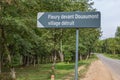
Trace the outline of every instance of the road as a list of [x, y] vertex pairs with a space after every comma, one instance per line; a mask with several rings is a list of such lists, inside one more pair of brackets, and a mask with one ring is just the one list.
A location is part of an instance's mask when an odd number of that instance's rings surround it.
[[97, 54], [97, 57], [102, 61], [105, 66], [107, 66], [111, 73], [112, 74], [114, 74], [116, 78], [115, 80], [120, 80], [120, 60], [113, 59], [106, 57], [105, 56], [101, 54]]

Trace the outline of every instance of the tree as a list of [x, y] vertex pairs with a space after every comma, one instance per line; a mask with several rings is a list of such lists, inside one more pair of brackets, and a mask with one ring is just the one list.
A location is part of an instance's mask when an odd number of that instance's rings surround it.
[[[14, 64], [15, 62], [13, 61], [17, 60], [15, 58], [20, 55], [22, 54], [20, 54], [23, 50], [22, 56], [24, 52], [25, 53], [28, 55], [33, 52], [32, 47], [33, 49], [33, 44], [37, 43], [35, 42], [33, 42], [37, 36], [35, 35], [33, 30], [32, 29], [34, 28], [32, 28], [35, 22], [34, 20], [34, 23], [32, 24], [29, 23], [33, 22], [30, 18], [33, 18], [34, 13], [30, 14], [29, 15], [30, 11], [30, 8], [29, 7], [34, 5], [34, 4], [29, 6], [28, 8], [28, 6], [29, 4], [35, 2], [33, 1], [34, 2], [29, 2], [26, 4], [25, 5], [24, 1], [7, 0], [1, 0], [0, 3], [0, 28], [1, 42], [0, 47], [1, 45], [1, 64], [2, 68], [5, 67], [6, 67], [8, 71], [11, 71], [11, 76], [12, 80], [16, 79], [15, 78], [15, 72], [13, 66], [14, 68]], [[32, 38], [34, 39], [29, 39]]]
[[115, 36], [117, 43], [116, 47], [117, 45], [117, 53], [120, 53], [120, 49], [119, 51], [120, 45], [120, 27], [118, 26], [116, 31]]
[[118, 26], [116, 31], [115, 36], [116, 37], [120, 38], [120, 27]]
[[[81, 54], [80, 52], [80, 57], [81, 59], [83, 54], [84, 58], [88, 59], [89, 56], [90, 58], [90, 53], [93, 52], [94, 52], [94, 50], [95, 46], [94, 46], [96, 42], [99, 38], [100, 37], [100, 33], [101, 33], [99, 29], [94, 29], [88, 28], [90, 29], [81, 29], [80, 32], [80, 43], [79, 48], [80, 46], [80, 50]], [[82, 51], [82, 52], [81, 53], [81, 51]]]

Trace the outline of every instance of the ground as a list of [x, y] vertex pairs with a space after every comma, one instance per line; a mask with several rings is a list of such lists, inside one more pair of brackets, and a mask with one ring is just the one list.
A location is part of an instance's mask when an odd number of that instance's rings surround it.
[[90, 65], [90, 66], [85, 76], [85, 78], [79, 80], [118, 80], [115, 75], [116, 74], [111, 73], [109, 69], [99, 60], [95, 61]]

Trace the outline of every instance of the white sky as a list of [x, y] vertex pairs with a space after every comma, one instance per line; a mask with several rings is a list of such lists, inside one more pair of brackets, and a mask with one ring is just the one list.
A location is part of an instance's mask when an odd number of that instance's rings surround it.
[[101, 13], [101, 26], [103, 33], [102, 39], [110, 37], [114, 37], [115, 35], [116, 30], [117, 26], [120, 26], [120, 0], [93, 0], [94, 2], [94, 6], [92, 6], [98, 10], [96, 11], [100, 11]]

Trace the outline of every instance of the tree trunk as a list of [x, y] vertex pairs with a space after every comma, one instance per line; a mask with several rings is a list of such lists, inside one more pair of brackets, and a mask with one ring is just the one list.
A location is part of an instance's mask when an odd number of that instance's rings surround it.
[[89, 54], [87, 54], [86, 59], [87, 61], [89, 57]]
[[57, 56], [56, 53], [56, 49], [54, 53], [54, 58], [53, 65], [57, 64], [56, 63]]
[[2, 71], [1, 70], [2, 66], [1, 65], [1, 60], [0, 63], [0, 75]]
[[[59, 54], [61, 62], [65, 61], [64, 60], [64, 54], [61, 52], [63, 52], [62, 47], [62, 41], [61, 39], [60, 45], [60, 49]], [[61, 31], [62, 31], [62, 30], [61, 29]], [[62, 35], [62, 32], [61, 33]]]
[[52, 55], [50, 55], [50, 62], [54, 62], [51, 60], [53, 60]]
[[59, 50], [60, 61], [63, 62], [64, 60], [64, 54], [60, 51]]
[[26, 57], [27, 56], [23, 55], [23, 64], [25, 67], [26, 63]]
[[16, 80], [16, 76], [14, 68], [11, 68], [11, 74], [12, 80]]
[[[2, 26], [1, 31], [2, 43], [3, 49], [3, 53], [2, 53], [6, 59], [7, 62], [4, 64], [8, 65], [8, 69], [11, 71], [11, 75], [10, 73], [12, 80], [15, 80], [16, 76], [15, 78], [15, 73], [13, 72], [15, 72], [12, 67], [11, 69], [12, 66], [10, 65], [12, 65], [11, 62], [11, 56], [9, 50], [8, 51], [6, 40], [4, 28]], [[7, 74], [6, 76], [8, 76]]]
[[114, 49], [113, 53], [115, 56], [116, 52], [115, 49]]
[[20, 65], [23, 65], [23, 56], [21, 54], [20, 59]]
[[52, 58], [51, 56], [52, 59], [52, 63], [54, 60], [54, 53], [52, 53]]
[[36, 65], [36, 56], [34, 56], [33, 61], [34, 68]]
[[90, 59], [91, 53], [91, 49], [89, 49], [86, 59], [87, 61], [88, 59], [89, 57]]
[[43, 58], [41, 54], [40, 59], [41, 57], [40, 61], [42, 65], [43, 62]]
[[2, 45], [1, 41], [2, 43], [1, 36], [1, 25], [0, 27], [0, 50], [1, 48], [0, 53], [0, 75], [1, 73], [1, 69], [2, 65], [1, 67], [2, 63], [1, 64], [2, 60], [2, 58], [1, 60], [2, 54], [2, 47], [1, 43]]
[[41, 57], [37, 56], [37, 64], [40, 64], [40, 59], [39, 58]]
[[82, 55], [80, 53], [80, 60], [82, 60]]
[[[2, 51], [0, 50], [0, 75], [2, 71]], [[1, 50], [3, 48], [0, 47]], [[1, 46], [1, 43], [0, 45]]]
[[29, 56], [26, 56], [27, 60], [27, 65], [28, 67], [30, 62], [29, 61]]

